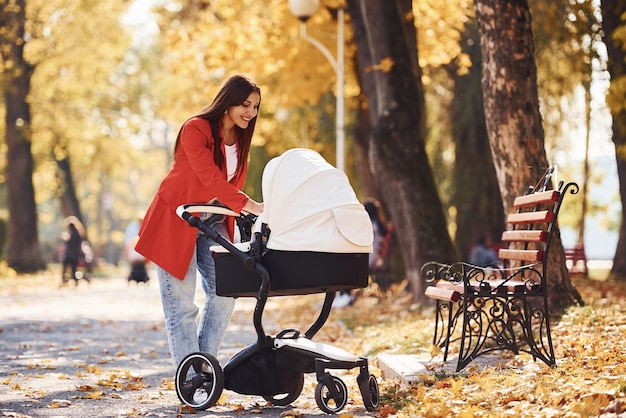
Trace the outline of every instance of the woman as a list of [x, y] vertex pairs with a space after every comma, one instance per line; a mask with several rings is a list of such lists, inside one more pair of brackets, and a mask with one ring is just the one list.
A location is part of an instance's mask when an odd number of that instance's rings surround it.
[[[261, 98], [259, 87], [247, 77], [237, 75], [228, 79], [210, 105], [184, 123], [178, 134], [174, 149], [174, 164], [162, 182], [143, 220], [135, 249], [155, 264], [160, 287], [170, 350], [176, 368], [189, 353], [201, 351], [216, 356], [234, 308], [234, 299], [216, 296], [214, 263], [209, 248], [214, 242], [190, 226], [176, 215], [176, 209], [180, 204], [218, 201], [236, 212], [262, 213], [263, 204], [254, 201], [242, 191], [247, 172], [249, 151]], [[232, 241], [234, 234], [234, 218], [213, 215], [205, 222]], [[200, 272], [205, 298], [200, 323], [196, 324], [198, 309], [194, 302], [196, 283], [196, 269]]]

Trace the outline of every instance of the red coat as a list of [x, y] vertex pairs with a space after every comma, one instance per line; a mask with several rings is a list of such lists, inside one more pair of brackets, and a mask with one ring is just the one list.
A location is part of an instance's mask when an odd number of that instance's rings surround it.
[[[181, 134], [181, 142], [176, 151], [174, 164], [162, 182], [144, 218], [139, 233], [139, 238], [135, 250], [180, 280], [184, 278], [193, 254], [198, 230], [190, 226], [175, 213], [176, 209], [180, 204], [195, 203], [206, 203], [215, 198], [235, 212], [240, 212], [248, 200], [248, 196], [241, 191], [246, 177], [248, 165], [246, 156], [241, 155], [241, 145], [238, 146], [239, 154], [238, 159], [244, 163], [243, 168], [238, 170], [231, 182], [227, 181], [226, 162], [221, 168], [215, 164], [213, 151], [215, 143], [211, 131], [209, 122], [200, 118], [192, 118], [184, 124]], [[229, 217], [229, 231], [232, 240], [235, 219]], [[226, 155], [222, 140], [222, 155]]]

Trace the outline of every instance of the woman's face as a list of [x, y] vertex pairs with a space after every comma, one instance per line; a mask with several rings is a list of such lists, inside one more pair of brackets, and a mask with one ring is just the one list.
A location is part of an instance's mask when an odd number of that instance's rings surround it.
[[258, 110], [260, 103], [260, 95], [256, 92], [252, 92], [242, 104], [229, 107], [226, 114], [225, 119], [226, 125], [228, 125], [229, 120], [242, 129], [246, 129], [250, 121], [257, 116]]

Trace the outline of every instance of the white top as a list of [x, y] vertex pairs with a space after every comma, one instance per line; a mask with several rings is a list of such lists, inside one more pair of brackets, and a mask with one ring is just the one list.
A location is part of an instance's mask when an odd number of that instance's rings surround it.
[[262, 191], [265, 205], [264, 210], [255, 223], [255, 232], [265, 222], [271, 231], [267, 244], [267, 249], [299, 251], [314, 251], [340, 253], [372, 253], [373, 233], [370, 219], [362, 204], [357, 198], [345, 173], [326, 162], [321, 155], [310, 149], [294, 148], [271, 160], [264, 169], [262, 181]]
[[225, 145], [226, 154], [227, 176], [227, 180], [230, 181], [235, 176], [236, 172], [238, 159], [237, 156], [237, 144], [236, 142], [232, 145]]

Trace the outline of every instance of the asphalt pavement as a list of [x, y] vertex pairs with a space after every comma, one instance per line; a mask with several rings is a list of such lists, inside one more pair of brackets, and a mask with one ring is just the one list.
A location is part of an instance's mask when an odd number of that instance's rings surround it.
[[[128, 283], [121, 273], [107, 278], [93, 278], [90, 283], [81, 282], [60, 288], [56, 277], [0, 280], [0, 417], [173, 417], [190, 415], [194, 412], [183, 408], [176, 395], [173, 381], [174, 369], [171, 363], [163, 321], [158, 286], [154, 278], [147, 284]], [[287, 407], [272, 406], [260, 397], [239, 394], [225, 390], [217, 405], [205, 411], [197, 411], [194, 416], [221, 417], [301, 417], [328, 416], [317, 407], [314, 397], [315, 377], [306, 374], [304, 390], [298, 399]], [[232, 355], [255, 341], [256, 337], [252, 323], [254, 298], [239, 299], [219, 357], [220, 364], [224, 364]], [[365, 410], [358, 390], [351, 381], [355, 380], [357, 371], [340, 371], [349, 389], [349, 403], [341, 412], [353, 417], [372, 417], [378, 414]], [[280, 298], [271, 298], [265, 310], [281, 310]]]

